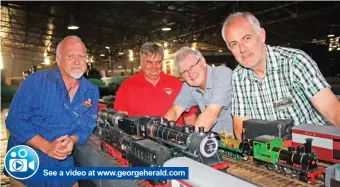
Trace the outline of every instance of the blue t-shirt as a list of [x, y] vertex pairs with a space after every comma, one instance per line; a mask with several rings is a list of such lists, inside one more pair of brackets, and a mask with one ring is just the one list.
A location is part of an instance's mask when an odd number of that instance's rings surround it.
[[[99, 92], [98, 87], [91, 83], [82, 76], [79, 82], [79, 87], [71, 103], [68, 92], [59, 70], [50, 70], [48, 71], [40, 71], [33, 74], [26, 78], [16, 93], [10, 107], [6, 122], [6, 126], [10, 133], [8, 144], [8, 150], [17, 145], [26, 145], [26, 142], [35, 136], [39, 135], [49, 141], [52, 142], [59, 137], [65, 135], [71, 135], [76, 134], [79, 138], [79, 144], [85, 144], [87, 137], [95, 130], [98, 108]], [[39, 157], [40, 167], [70, 167], [75, 166], [72, 155], [62, 161], [51, 158], [46, 154], [36, 149], [35, 150]], [[27, 179], [19, 181], [29, 187], [40, 187], [44, 186], [53, 187], [71, 186], [77, 181], [73, 180], [47, 180], [49, 181]]]

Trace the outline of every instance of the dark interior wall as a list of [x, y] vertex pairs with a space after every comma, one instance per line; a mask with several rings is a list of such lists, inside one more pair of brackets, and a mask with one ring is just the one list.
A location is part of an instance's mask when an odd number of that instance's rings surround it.
[[305, 44], [300, 47], [301, 51], [302, 50], [312, 57], [313, 60], [317, 63], [320, 70], [324, 77], [332, 77], [339, 76], [340, 72], [340, 51], [338, 50], [329, 51], [329, 50], [328, 46], [324, 45], [306, 44]]
[[237, 61], [235, 59], [232, 55], [225, 55], [223, 56], [205, 56], [206, 62], [211, 65], [212, 64], [216, 65], [214, 66], [219, 66], [221, 64], [225, 63], [227, 67], [228, 67], [233, 70], [237, 65]]

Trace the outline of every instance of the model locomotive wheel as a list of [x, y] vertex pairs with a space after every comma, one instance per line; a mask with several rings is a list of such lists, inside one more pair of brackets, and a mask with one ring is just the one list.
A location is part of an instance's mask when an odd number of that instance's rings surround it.
[[268, 170], [272, 171], [275, 170], [275, 165], [273, 164], [267, 164], [267, 166]]

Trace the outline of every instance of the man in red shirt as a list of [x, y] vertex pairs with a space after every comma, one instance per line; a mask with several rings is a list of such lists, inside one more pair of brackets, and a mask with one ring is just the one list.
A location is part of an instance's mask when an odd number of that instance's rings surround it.
[[[136, 75], [125, 80], [119, 88], [116, 95], [114, 106], [115, 110], [126, 113], [130, 116], [139, 115], [160, 116], [164, 116], [168, 110], [172, 105], [182, 86], [182, 82], [175, 77], [162, 72], [162, 63], [164, 56], [164, 50], [159, 44], [148, 42], [141, 47], [140, 58], [141, 71]], [[196, 107], [192, 107], [188, 112], [178, 119], [177, 125], [190, 124], [194, 124], [196, 120], [196, 114], [197, 110]]]

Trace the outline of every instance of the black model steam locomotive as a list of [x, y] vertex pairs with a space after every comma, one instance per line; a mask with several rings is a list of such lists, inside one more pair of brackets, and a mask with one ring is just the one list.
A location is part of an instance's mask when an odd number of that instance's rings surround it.
[[135, 166], [162, 166], [164, 162], [174, 157], [183, 156], [188, 157], [204, 164], [211, 166], [223, 163], [220, 159], [217, 153], [218, 147], [218, 143], [213, 133], [204, 133], [201, 127], [197, 133], [194, 127], [192, 125], [181, 127], [176, 126], [175, 122], [169, 121], [161, 117], [137, 116], [129, 117], [123, 113], [117, 112], [111, 109], [104, 109], [98, 113], [97, 127], [99, 131], [100, 137], [104, 144], [108, 144], [121, 152], [123, 157], [128, 160], [130, 165]]

